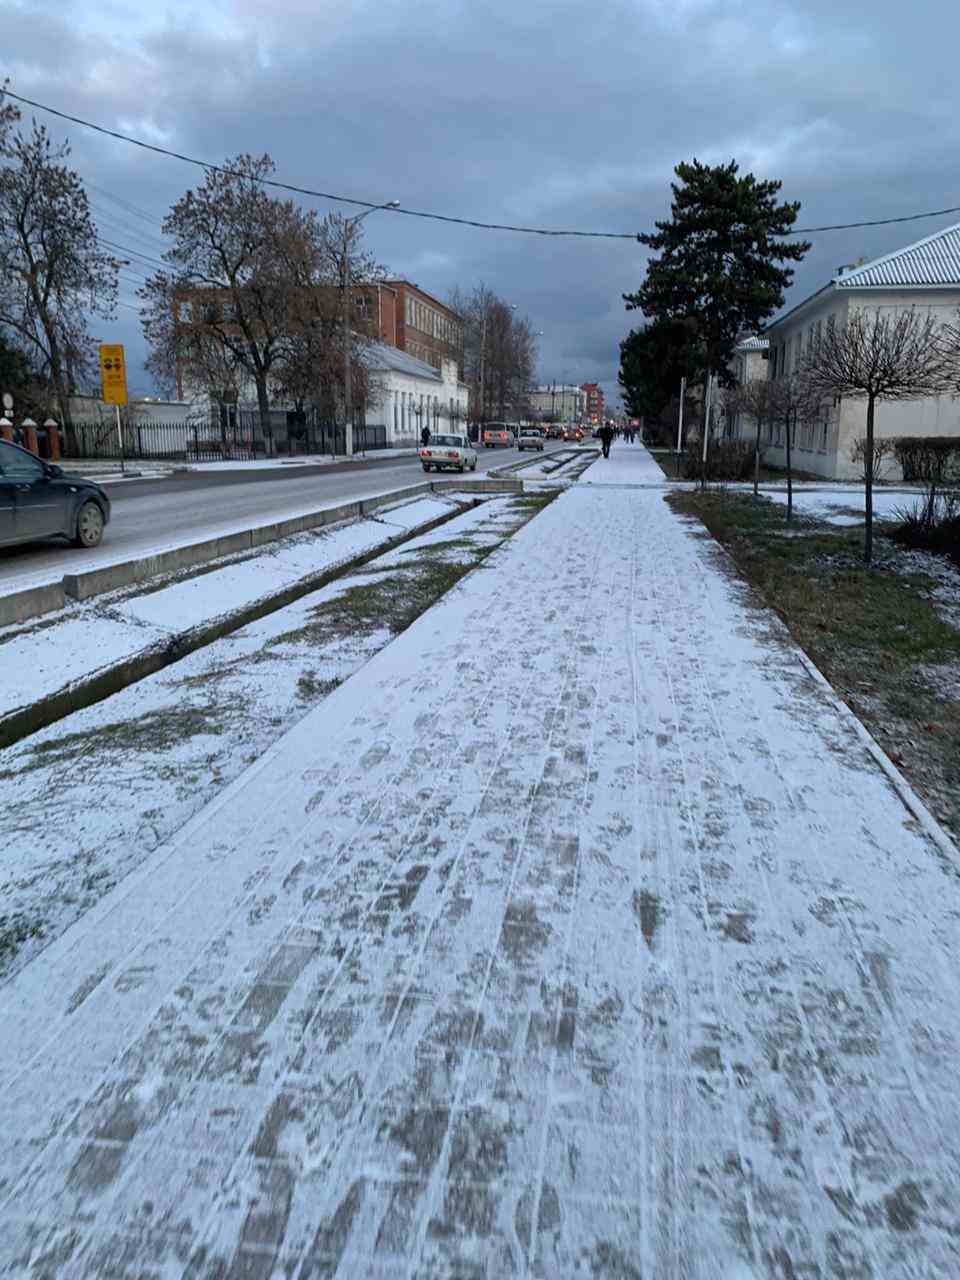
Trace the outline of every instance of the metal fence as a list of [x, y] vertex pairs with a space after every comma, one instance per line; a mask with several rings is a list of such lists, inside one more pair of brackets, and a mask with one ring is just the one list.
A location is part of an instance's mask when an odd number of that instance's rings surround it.
[[[345, 427], [323, 419], [316, 411], [300, 413], [272, 409], [267, 424], [262, 423], [259, 413], [227, 409], [223, 412], [212, 412], [207, 418], [181, 422], [124, 422], [118, 432], [116, 421], [74, 422], [70, 431], [61, 430], [61, 453], [68, 458], [116, 460], [120, 459], [194, 462], [201, 461], [242, 460], [311, 455], [343, 456], [346, 452]], [[387, 449], [386, 428], [360, 423], [354, 429], [354, 453]]]

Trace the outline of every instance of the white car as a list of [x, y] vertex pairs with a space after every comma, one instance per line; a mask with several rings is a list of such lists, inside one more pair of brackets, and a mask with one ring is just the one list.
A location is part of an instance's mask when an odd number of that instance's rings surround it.
[[462, 473], [467, 470], [475, 471], [477, 466], [477, 453], [464, 435], [432, 435], [429, 442], [419, 450], [419, 455], [424, 471], [448, 469], [456, 470]]
[[531, 427], [521, 428], [517, 446], [518, 450], [522, 451], [528, 449], [543, 451], [544, 447], [544, 440], [543, 433], [540, 429]]

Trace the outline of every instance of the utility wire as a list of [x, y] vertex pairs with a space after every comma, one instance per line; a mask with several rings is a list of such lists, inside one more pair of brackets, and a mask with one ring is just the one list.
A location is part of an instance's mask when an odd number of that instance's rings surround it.
[[[225, 176], [248, 179], [249, 175], [159, 146], [59, 110], [5, 89], [0, 95], [115, 139]], [[493, 223], [394, 206], [383, 211], [412, 217], [477, 228], [552, 237], [641, 240], [638, 233], [537, 228], [512, 224]], [[942, 209], [883, 219], [865, 220], [792, 229], [783, 235], [790, 236], [906, 223], [960, 212], [960, 205]], [[302, 187], [269, 178], [258, 178], [260, 184], [296, 194], [369, 209], [385, 208], [380, 202], [364, 200]]]
[[[14, 93], [5, 89], [5, 96], [24, 104], [99, 133], [155, 153], [179, 160], [228, 177], [248, 178], [248, 175], [161, 147], [91, 122]], [[549, 229], [485, 222], [399, 207], [384, 211], [482, 229], [499, 230], [552, 237], [575, 237], [637, 240], [637, 233]], [[314, 198], [370, 209], [382, 208], [381, 202], [363, 200], [306, 188], [268, 178], [256, 179], [263, 185]]]

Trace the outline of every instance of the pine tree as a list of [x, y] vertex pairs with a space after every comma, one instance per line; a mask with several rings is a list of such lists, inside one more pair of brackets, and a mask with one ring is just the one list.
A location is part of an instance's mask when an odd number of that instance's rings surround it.
[[638, 237], [657, 254], [648, 264], [646, 277], [637, 292], [623, 295], [628, 310], [638, 309], [652, 321], [685, 321], [694, 326], [703, 345], [705, 374], [716, 373], [722, 383], [730, 384], [728, 369], [738, 337], [743, 330], [756, 331], [782, 304], [794, 271], [781, 263], [800, 262], [811, 246], [805, 241], [784, 242], [780, 237], [789, 235], [800, 208], [799, 202], [777, 203], [780, 181], [756, 179], [752, 173], [741, 176], [736, 162], [710, 167], [695, 160], [677, 165], [670, 221], [656, 222], [656, 232]]

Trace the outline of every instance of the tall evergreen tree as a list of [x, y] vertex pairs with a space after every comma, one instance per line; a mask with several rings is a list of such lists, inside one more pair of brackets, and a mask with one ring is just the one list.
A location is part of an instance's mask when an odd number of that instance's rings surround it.
[[749, 173], [741, 176], [736, 161], [713, 167], [694, 161], [677, 165], [670, 220], [655, 223], [657, 230], [639, 239], [657, 254], [648, 264], [646, 278], [636, 292], [623, 295], [628, 310], [637, 309], [653, 321], [693, 320], [703, 345], [705, 373], [719, 373], [721, 381], [728, 381], [727, 369], [741, 330], [755, 331], [783, 304], [784, 292], [794, 277], [792, 269], [781, 264], [801, 261], [811, 245], [804, 241], [784, 242], [781, 238], [790, 234], [800, 208], [799, 202], [777, 203], [780, 181], [759, 180]]
[[656, 418], [680, 392], [681, 379], [685, 377], [692, 383], [703, 374], [703, 353], [689, 326], [680, 321], [666, 319], [651, 322], [641, 328], [632, 330], [620, 344], [620, 368], [618, 379], [630, 415]]

